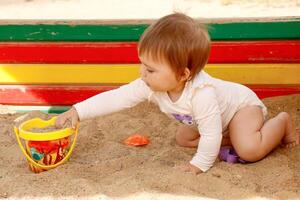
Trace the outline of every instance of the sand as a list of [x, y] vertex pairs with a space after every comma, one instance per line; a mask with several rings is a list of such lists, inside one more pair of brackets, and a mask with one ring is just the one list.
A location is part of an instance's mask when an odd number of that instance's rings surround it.
[[36, 19], [40, 20], [57, 19], [86, 19], [91, 20], [98, 19], [115, 20], [138, 19], [156, 19], [175, 11], [184, 13], [192, 17], [199, 18], [221, 18], [244, 17], [267, 17], [290, 16], [300, 16], [300, 0], [213, 0], [125, 0], [39, 0], [0, 0], [0, 19]]
[[[176, 128], [179, 124], [171, 120], [161, 113], [155, 105], [143, 103], [133, 108], [109, 115], [81, 122], [78, 140], [70, 160], [65, 164], [49, 171], [36, 174], [29, 171], [27, 163], [17, 143], [13, 130], [14, 120], [24, 114], [10, 112], [5, 105], [0, 107], [0, 199], [117, 199], [178, 199], [182, 200], [209, 199], [300, 199], [300, 146], [290, 149], [278, 148], [266, 158], [258, 162], [244, 165], [240, 164], [233, 165], [217, 160], [213, 168], [207, 172], [197, 176], [179, 171], [175, 167], [190, 160], [195, 150], [177, 146], [174, 137]], [[215, 18], [248, 17], [300, 16], [300, 0], [257, 0], [253, 1], [221, 0], [128, 0], [125, 5], [123, 0], [104, 1], [96, 0], [1, 0], [0, 5], [0, 19], [36, 19], [40, 20], [51, 19], [155, 19], [175, 11], [183, 12], [193, 17]], [[284, 110], [291, 114], [300, 130], [300, 94], [291, 96], [270, 98], [264, 100], [272, 115]], [[150, 138], [151, 143], [143, 147], [129, 147], [122, 144], [123, 140], [135, 133], [140, 133]], [[50, 116], [37, 112], [30, 112], [28, 118], [37, 116], [45, 118]]]
[[[0, 125], [0, 198], [17, 199], [122, 199], [241, 199], [300, 199], [300, 146], [291, 149], [287, 149], [279, 147], [267, 157], [259, 162], [248, 164], [230, 164], [217, 160], [213, 168], [207, 172], [196, 176], [192, 174], [182, 172], [176, 169], [177, 166], [190, 160], [196, 149], [179, 147], [175, 142], [174, 136], [178, 123], [173, 121], [160, 112], [156, 106], [145, 102], [133, 108], [112, 114], [81, 122], [77, 144], [71, 158], [67, 163], [49, 171], [36, 174], [29, 171], [25, 157], [21, 152], [12, 129], [15, 119], [23, 115], [19, 113], [6, 113], [5, 106], [1, 106]], [[298, 130], [300, 130], [300, 95], [292, 95], [288, 96], [268, 98], [264, 100], [269, 109], [271, 116], [281, 111], [286, 111], [290, 113], [295, 121]], [[135, 133], [139, 133], [148, 137], [151, 141], [149, 145], [142, 147], [130, 147], [123, 144], [123, 140]], [[27, 114], [29, 118], [36, 116], [44, 118], [50, 116], [35, 111]]]

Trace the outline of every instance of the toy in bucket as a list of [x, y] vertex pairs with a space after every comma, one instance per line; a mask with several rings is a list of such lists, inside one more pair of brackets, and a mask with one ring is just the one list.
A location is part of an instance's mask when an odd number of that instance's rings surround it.
[[[71, 128], [65, 128], [57, 130], [49, 131], [47, 129], [47, 127], [54, 126], [56, 121], [57, 117], [54, 117], [49, 120], [45, 121], [39, 118], [35, 118], [24, 122], [18, 127], [14, 127], [14, 129], [18, 143], [23, 153], [26, 157], [28, 161], [29, 167], [33, 172], [37, 173], [51, 169], [52, 169], [62, 164], [67, 161], [71, 154], [74, 148], [77, 136], [78, 130], [78, 125], [75, 130]], [[48, 132], [32, 132], [34, 129], [42, 129]], [[21, 140], [22, 138], [25, 142], [26, 149], [25, 149]], [[73, 141], [71, 145], [71, 136], [74, 134]]]

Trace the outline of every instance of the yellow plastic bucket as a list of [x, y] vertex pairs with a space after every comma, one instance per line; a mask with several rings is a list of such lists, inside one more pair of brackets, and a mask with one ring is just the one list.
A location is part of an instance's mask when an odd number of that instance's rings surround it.
[[[78, 125], [75, 130], [71, 128], [66, 128], [54, 131], [38, 133], [29, 131], [34, 128], [44, 128], [55, 125], [56, 118], [58, 117], [54, 117], [47, 121], [46, 121], [39, 118], [35, 118], [24, 122], [18, 127], [13, 127], [16, 135], [17, 141], [23, 153], [27, 159], [29, 164], [29, 168], [34, 172], [37, 173], [51, 169], [52, 169], [66, 162], [69, 158], [74, 148], [76, 142], [78, 131]], [[71, 136], [75, 133], [73, 140], [71, 145]], [[25, 141], [25, 148], [21, 140], [21, 139]]]

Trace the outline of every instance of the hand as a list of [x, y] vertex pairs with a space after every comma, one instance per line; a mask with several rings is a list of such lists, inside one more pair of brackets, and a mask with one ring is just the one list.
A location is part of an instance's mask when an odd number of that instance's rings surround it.
[[200, 173], [202, 173], [202, 171], [197, 167], [189, 163], [182, 165], [178, 167], [178, 169], [184, 172], [187, 172], [192, 173], [196, 175]]
[[66, 122], [70, 121], [71, 123], [72, 128], [75, 129], [79, 121], [79, 117], [77, 112], [75, 108], [73, 106], [71, 109], [59, 115], [58, 116], [56, 122], [56, 126], [61, 128], [62, 126], [63, 128], [66, 123]]

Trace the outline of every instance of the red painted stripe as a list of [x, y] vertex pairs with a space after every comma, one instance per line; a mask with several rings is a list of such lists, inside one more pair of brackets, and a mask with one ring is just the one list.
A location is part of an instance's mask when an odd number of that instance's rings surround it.
[[[102, 92], [110, 90], [119, 87], [117, 86], [52, 86], [30, 85], [0, 85], [0, 104], [13, 105], [71, 105], [81, 101]], [[293, 94], [300, 94], [300, 86], [279, 87], [261, 86], [250, 86], [250, 88], [254, 90], [260, 98]]]
[[237, 42], [213, 42], [209, 62], [214, 63], [275, 63], [300, 63], [300, 40], [295, 40], [293, 41], [249, 41], [245, 42], [241, 41]]
[[[18, 43], [2, 42], [0, 45], [0, 63], [140, 63], [137, 54], [137, 42], [52, 42], [28, 42]], [[213, 42], [209, 63], [270, 63], [274, 62], [279, 63], [293, 63], [300, 62], [300, 40], [289, 40], [285, 41], [241, 41]]]
[[271, 86], [247, 86], [249, 87], [255, 92], [260, 99], [263, 99], [268, 97], [281, 96], [295, 94], [300, 94], [300, 86], [295, 86], [283, 87], [277, 86], [279, 87]]
[[96, 94], [116, 88], [118, 86], [63, 86], [57, 85], [59, 86], [33, 85], [0, 85], [0, 104], [15, 105], [71, 105], [75, 103], [83, 100]]
[[37, 43], [29, 42], [24, 42], [22, 43], [0, 43], [0, 63], [137, 63], [139, 62], [137, 54], [137, 42], [106, 42], [60, 42], [35, 42]]

